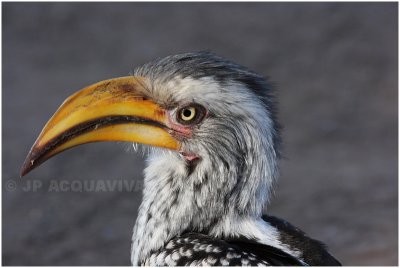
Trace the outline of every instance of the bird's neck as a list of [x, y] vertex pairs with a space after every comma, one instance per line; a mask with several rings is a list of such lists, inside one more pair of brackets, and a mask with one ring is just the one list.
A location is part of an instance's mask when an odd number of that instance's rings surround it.
[[[143, 200], [140, 206], [136, 223], [134, 228], [132, 240], [132, 251], [131, 260], [133, 265], [140, 265], [143, 260], [152, 250], [156, 250], [160, 248], [169, 240], [173, 237], [182, 233], [187, 230], [202, 231], [211, 225], [215, 216], [204, 211], [208, 205], [207, 200], [198, 196], [199, 192], [195, 185], [189, 181], [188, 167], [182, 164], [182, 159], [178, 159], [176, 154], [171, 154], [167, 157], [153, 155], [150, 160], [145, 172]], [[175, 162], [174, 169], [170, 164]]]
[[[132, 240], [131, 260], [133, 265], [139, 265], [153, 251], [161, 248], [168, 241], [175, 236], [187, 231], [203, 232], [216, 237], [232, 237], [239, 236], [258, 237], [262, 238], [261, 233], [266, 233], [265, 227], [260, 221], [264, 206], [268, 198], [269, 188], [272, 182], [276, 167], [275, 163], [265, 162], [267, 158], [261, 157], [242, 159], [243, 163], [252, 163], [251, 169], [246, 165], [235, 163], [228, 165], [222, 164], [218, 167], [204, 159], [196, 166], [195, 171], [191, 170], [177, 153], [164, 152], [150, 155], [145, 173], [143, 199], [134, 229]], [[249, 155], [259, 155], [266, 152], [260, 152], [260, 154], [246, 154]]]

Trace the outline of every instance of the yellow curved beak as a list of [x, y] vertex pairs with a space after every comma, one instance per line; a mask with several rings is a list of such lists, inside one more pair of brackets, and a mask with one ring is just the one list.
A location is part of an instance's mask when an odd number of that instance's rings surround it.
[[179, 142], [169, 134], [166, 111], [152, 101], [146, 99], [143, 94], [146, 90], [143, 84], [145, 78], [130, 76], [102, 81], [87, 87], [68, 97], [45, 126], [28, 154], [21, 170], [21, 177], [51, 157], [65, 150], [81, 144], [102, 141], [121, 141], [136, 142], [175, 150], [179, 149]]

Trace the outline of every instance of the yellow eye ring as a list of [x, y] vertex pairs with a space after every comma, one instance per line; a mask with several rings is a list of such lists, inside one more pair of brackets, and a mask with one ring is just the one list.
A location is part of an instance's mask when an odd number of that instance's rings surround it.
[[188, 122], [192, 120], [196, 117], [196, 108], [194, 107], [185, 107], [185, 108], [181, 110], [179, 115], [181, 120]]

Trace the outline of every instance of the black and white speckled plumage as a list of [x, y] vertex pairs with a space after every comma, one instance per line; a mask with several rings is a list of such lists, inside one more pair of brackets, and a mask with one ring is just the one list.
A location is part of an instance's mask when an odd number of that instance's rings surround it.
[[320, 242], [310, 238], [303, 232], [289, 223], [276, 217], [265, 215], [262, 218], [280, 230], [280, 239], [284, 241], [288, 239], [287, 244], [292, 246], [292, 249], [301, 252], [301, 259], [292, 256], [283, 251], [267, 245], [258, 244], [251, 240], [237, 237], [228, 238], [224, 240], [209, 236], [205, 234], [190, 232], [179, 235], [173, 238], [167, 243], [165, 247], [151, 253], [149, 257], [142, 261], [142, 265], [159, 266], [262, 266], [340, 266], [341, 264], [327, 252], [325, 246]]
[[145, 172], [143, 199], [133, 233], [131, 261], [133, 265], [336, 265], [340, 264], [325, 250], [323, 245], [305, 236], [301, 231], [282, 221], [275, 218], [263, 216], [263, 212], [268, 201], [273, 184], [278, 175], [279, 141], [279, 129], [275, 114], [274, 101], [269, 84], [264, 78], [247, 69], [213, 54], [206, 53], [190, 53], [172, 56], [151, 62], [135, 70], [134, 75], [148, 78], [144, 83], [146, 97], [168, 110], [173, 116], [181, 105], [194, 102], [206, 108], [208, 116], [200, 123], [192, 128], [192, 136], [180, 140], [183, 151], [196, 153], [200, 159], [195, 161], [189, 161], [178, 152], [161, 149], [151, 149]]
[[160, 266], [260, 266], [283, 265], [303, 265], [302, 262], [282, 251], [271, 247], [265, 246], [265, 255], [260, 256], [254, 253], [250, 247], [246, 248], [233, 242], [217, 239], [207, 235], [196, 233], [185, 233], [169, 240], [165, 247], [151, 254], [141, 265]]

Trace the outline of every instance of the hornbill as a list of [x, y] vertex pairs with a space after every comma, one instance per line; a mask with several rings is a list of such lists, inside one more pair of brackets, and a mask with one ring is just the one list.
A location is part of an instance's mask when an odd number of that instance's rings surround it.
[[275, 103], [271, 88], [266, 79], [244, 67], [209, 52], [199, 52], [169, 56], [143, 65], [135, 70], [133, 75], [103, 81], [87, 87], [67, 98], [43, 129], [29, 153], [21, 170], [21, 177], [54, 155], [72, 147], [85, 143], [101, 141], [126, 141], [154, 146], [149, 153], [144, 181], [143, 198], [132, 235], [131, 261], [133, 265], [219, 265], [341, 265], [338, 261], [328, 253], [324, 245], [318, 241], [310, 238], [300, 230], [282, 219], [262, 214], [270, 197], [272, 186], [278, 175], [279, 143], [279, 127], [275, 114]]

